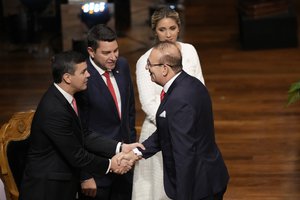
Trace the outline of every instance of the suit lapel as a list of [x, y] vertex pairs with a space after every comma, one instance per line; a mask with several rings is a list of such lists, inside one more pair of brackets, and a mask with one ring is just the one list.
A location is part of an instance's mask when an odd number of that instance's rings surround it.
[[165, 95], [163, 99], [163, 100], [159, 106], [158, 110], [157, 111], [157, 115], [158, 115], [162, 112], [164, 111], [164, 106], [168, 100], [169, 98], [172, 94], [172, 92], [177, 85], [180, 84], [181, 80], [187, 75], [186, 72], [182, 71], [180, 75], [175, 79], [169, 88], [167, 93]]
[[76, 122], [79, 128], [81, 129], [81, 123], [79, 118], [74, 110], [67, 100], [57, 88], [53, 85], [52, 84], [51, 88], [53, 91], [53, 92], [59, 101], [62, 105], [67, 111], [68, 112], [70, 113]]
[[125, 105], [126, 86], [126, 85], [125, 81], [123, 77], [124, 77], [124, 73], [123, 75], [120, 69], [119, 71], [119, 66], [117, 62], [115, 69], [112, 72], [115, 78], [118, 88], [120, 94], [121, 104], [121, 116], [124, 112], [124, 106], [122, 105]]
[[[97, 94], [96, 93], [95, 98], [103, 98], [103, 101], [105, 101], [107, 105], [111, 108], [113, 114], [114, 112], [116, 116], [119, 116], [118, 111], [114, 102], [114, 100], [106, 84], [103, 79], [99, 73], [90, 62], [88, 59], [88, 70], [91, 75], [89, 79], [89, 84], [94, 84], [96, 89], [97, 87], [99, 90], [98, 89], [99, 94]], [[113, 72], [114, 75], [119, 73], [115, 73]], [[119, 85], [118, 81], [117, 84]], [[93, 98], [93, 97], [94, 96], [90, 97]]]

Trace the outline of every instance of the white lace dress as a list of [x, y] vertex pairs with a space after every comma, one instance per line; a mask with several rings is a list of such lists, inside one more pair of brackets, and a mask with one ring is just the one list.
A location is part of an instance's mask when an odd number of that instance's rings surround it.
[[[144, 159], [140, 160], [135, 166], [134, 172], [133, 187], [132, 200], [165, 200], [169, 199], [165, 193], [163, 183], [163, 164], [161, 151], [146, 160]], [[146, 115], [146, 117], [143, 123], [139, 141], [142, 142], [150, 136], [156, 129], [155, 115], [160, 103], [160, 94], [162, 87], [151, 81], [149, 73], [145, 68], [147, 60], [152, 49], [150, 49], [138, 59], [136, 66], [136, 77], [140, 102], [141, 102], [142, 108]], [[204, 79], [203, 77], [199, 59], [196, 49], [190, 44], [179, 42], [181, 48], [183, 68], [185, 72], [199, 79], [204, 85]]]

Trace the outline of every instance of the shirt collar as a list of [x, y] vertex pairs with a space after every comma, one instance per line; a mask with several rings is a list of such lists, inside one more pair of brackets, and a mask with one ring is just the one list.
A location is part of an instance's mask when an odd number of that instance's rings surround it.
[[74, 98], [74, 97], [65, 91], [58, 85], [55, 83], [54, 82], [55, 87], [59, 90], [69, 103], [72, 104], [72, 102]]
[[91, 57], [89, 57], [89, 59], [94, 68], [97, 70], [100, 75], [103, 75], [105, 72], [106, 71], [101, 68], [97, 66]]
[[181, 73], [180, 71], [179, 73], [178, 73], [167, 82], [163, 87], [164, 92], [167, 93], [168, 90], [174, 81]]

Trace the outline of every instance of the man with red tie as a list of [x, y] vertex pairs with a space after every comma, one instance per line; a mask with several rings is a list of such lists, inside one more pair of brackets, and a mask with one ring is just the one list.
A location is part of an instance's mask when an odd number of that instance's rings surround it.
[[215, 141], [213, 115], [211, 101], [207, 88], [196, 78], [189, 75], [182, 70], [182, 58], [180, 50], [175, 43], [165, 41], [157, 44], [153, 47], [148, 59], [146, 68], [149, 72], [152, 81], [163, 87], [164, 94], [156, 115], [157, 130], [147, 139], [143, 143], [146, 149], [141, 151], [142, 156], [147, 159], [161, 150], [163, 158], [164, 186], [166, 194], [170, 199], [183, 200], [222, 200], [229, 178], [228, 172], [220, 151]]
[[[87, 90], [77, 95], [77, 102], [83, 110], [81, 117], [82, 121], [89, 130], [101, 133], [104, 137], [127, 143], [136, 142], [135, 117], [135, 107], [133, 86], [130, 74], [130, 68], [128, 63], [125, 58], [119, 56], [119, 48], [116, 33], [111, 29], [105, 25], [99, 24], [90, 29], [87, 36], [87, 41], [89, 57], [87, 60], [88, 70], [90, 74]], [[83, 199], [114, 200], [131, 200], [132, 184], [132, 170], [124, 175], [118, 175], [111, 173], [107, 174], [102, 178], [94, 177], [94, 182], [91, 181], [85, 182], [86, 187], [97, 189], [97, 195], [93, 197], [84, 196]], [[84, 174], [83, 180], [91, 178], [92, 174]]]

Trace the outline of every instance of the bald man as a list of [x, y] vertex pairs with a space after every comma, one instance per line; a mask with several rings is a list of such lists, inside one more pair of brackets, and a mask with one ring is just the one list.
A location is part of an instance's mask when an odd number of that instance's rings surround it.
[[161, 150], [163, 157], [164, 181], [164, 185], [167, 196], [172, 199], [181, 200], [222, 200], [229, 180], [229, 175], [221, 154], [215, 141], [214, 128], [214, 124], [211, 101], [209, 94], [205, 86], [197, 79], [189, 75], [182, 70], [182, 57], [179, 49], [175, 43], [167, 42], [161, 42], [155, 45], [147, 61], [146, 70], [149, 71], [152, 81], [163, 87], [162, 100], [156, 115], [157, 130], [147, 139], [143, 143], [147, 150], [139, 150], [144, 158], [148, 158]]

